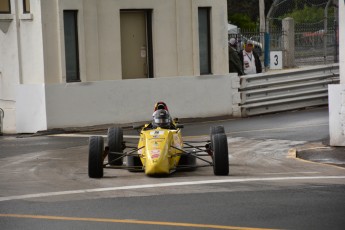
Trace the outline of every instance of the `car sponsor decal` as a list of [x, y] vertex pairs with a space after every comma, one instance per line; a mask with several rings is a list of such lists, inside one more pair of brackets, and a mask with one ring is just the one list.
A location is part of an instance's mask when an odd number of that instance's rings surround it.
[[152, 141], [151, 142], [151, 146], [154, 147], [158, 147], [161, 142], [161, 141], [154, 140]]
[[152, 131], [151, 130], [150, 135], [155, 136], [159, 136], [164, 135], [164, 131], [154, 130], [156, 131]]
[[152, 159], [156, 159], [159, 158], [160, 154], [161, 154], [161, 150], [157, 149], [152, 150], [150, 151], [151, 153], [151, 157]]
[[181, 149], [182, 147], [181, 139], [180, 139], [178, 134], [174, 134], [173, 137], [174, 142], [173, 145], [174, 147], [179, 148]]

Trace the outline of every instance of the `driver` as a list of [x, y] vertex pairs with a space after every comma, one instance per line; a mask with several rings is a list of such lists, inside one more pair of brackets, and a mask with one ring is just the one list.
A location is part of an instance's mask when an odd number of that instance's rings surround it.
[[154, 128], [158, 128], [157, 127], [168, 129], [171, 128], [171, 118], [168, 111], [164, 109], [157, 109], [153, 114], [153, 120], [152, 124]]

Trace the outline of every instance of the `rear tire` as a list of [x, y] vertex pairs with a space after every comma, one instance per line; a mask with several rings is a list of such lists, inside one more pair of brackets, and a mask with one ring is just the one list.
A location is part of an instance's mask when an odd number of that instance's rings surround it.
[[104, 140], [102, 136], [91, 136], [89, 139], [89, 149], [88, 170], [88, 174], [90, 178], [102, 178], [104, 173], [103, 166], [103, 158], [104, 144]]
[[211, 141], [213, 153], [213, 164], [214, 174], [217, 175], [228, 175], [229, 173], [229, 169], [228, 148], [227, 137], [225, 134], [221, 133], [219, 134], [214, 134], [212, 137]]
[[225, 134], [225, 130], [223, 126], [215, 126], [211, 127], [210, 134], [212, 138], [212, 135], [221, 133]]
[[[110, 164], [111, 165], [116, 165], [118, 166], [123, 164], [123, 158], [121, 158], [115, 161], [114, 160], [122, 156], [123, 150], [123, 132], [122, 128], [114, 127], [112, 127], [108, 129], [107, 138], [108, 136], [108, 146], [109, 148], [108, 161]], [[117, 153], [112, 153], [112, 152], [116, 152]]]

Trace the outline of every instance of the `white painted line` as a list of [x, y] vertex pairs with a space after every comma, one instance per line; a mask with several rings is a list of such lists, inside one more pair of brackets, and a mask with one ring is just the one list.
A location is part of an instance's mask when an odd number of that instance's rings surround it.
[[321, 172], [272, 172], [270, 173], [257, 173], [257, 175], [261, 174], [262, 175], [281, 175], [296, 174], [318, 174]]
[[199, 185], [208, 184], [233, 183], [249, 182], [266, 181], [275, 181], [298, 180], [307, 180], [330, 179], [345, 179], [345, 176], [316, 176], [314, 177], [282, 177], [260, 178], [233, 179], [214, 180], [194, 181], [165, 183], [157, 184], [135, 185], [129, 186], [111, 187], [105, 188], [87, 189], [66, 191], [54, 192], [42, 193], [22, 195], [2, 197], [0, 197], [0, 202], [3, 201], [17, 200], [35, 198], [40, 198], [45, 197], [65, 195], [82, 194], [98, 192], [114, 191], [125, 190], [130, 190], [150, 188], [170, 187], [175, 186]]
[[246, 133], [257, 132], [277, 131], [282, 130], [294, 129], [301, 128], [315, 127], [322, 126], [327, 126], [330, 124], [326, 123], [322, 123], [324, 124], [316, 124], [306, 125], [296, 126], [282, 127], [266, 129], [257, 129], [240, 131], [236, 131], [228, 133], [225, 133], [229, 135], [234, 134]]

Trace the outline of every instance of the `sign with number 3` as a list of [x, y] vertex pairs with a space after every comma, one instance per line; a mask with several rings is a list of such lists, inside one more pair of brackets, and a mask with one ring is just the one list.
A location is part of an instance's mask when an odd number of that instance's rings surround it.
[[270, 53], [270, 69], [282, 69], [283, 64], [282, 61], [282, 51], [273, 51], [271, 52]]

